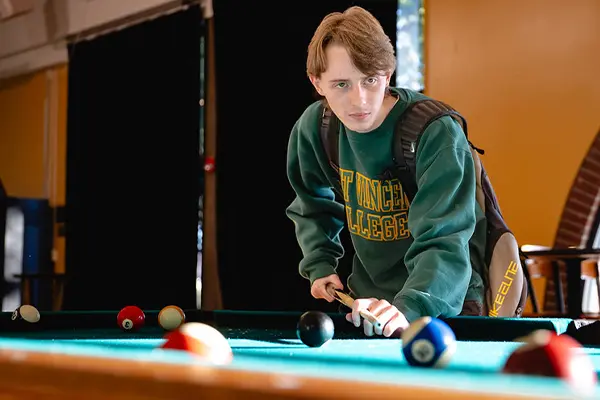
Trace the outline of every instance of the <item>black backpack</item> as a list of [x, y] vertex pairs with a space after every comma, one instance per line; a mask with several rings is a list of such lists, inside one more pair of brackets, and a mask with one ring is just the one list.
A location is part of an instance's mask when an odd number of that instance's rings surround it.
[[[477, 184], [476, 199], [484, 212], [487, 222], [486, 248], [484, 264], [485, 271], [481, 271], [485, 289], [485, 302], [483, 306], [483, 315], [493, 317], [520, 317], [527, 301], [528, 275], [523, 266], [522, 254], [515, 238], [502, 216], [496, 196], [479, 156], [484, 153], [468, 140], [477, 171]], [[396, 177], [401, 183], [410, 203], [418, 190], [416, 179], [416, 155], [421, 135], [431, 123], [444, 116], [450, 116], [460, 124], [468, 141], [467, 126], [465, 118], [445, 103], [430, 98], [412, 103], [397, 121], [393, 141], [393, 156], [392, 165], [380, 174], [380, 179], [390, 179]], [[340, 122], [333, 112], [323, 103], [321, 126], [321, 140], [330, 162], [331, 166], [339, 178], [339, 134]], [[341, 186], [338, 179], [338, 185], [335, 189], [341, 196]]]

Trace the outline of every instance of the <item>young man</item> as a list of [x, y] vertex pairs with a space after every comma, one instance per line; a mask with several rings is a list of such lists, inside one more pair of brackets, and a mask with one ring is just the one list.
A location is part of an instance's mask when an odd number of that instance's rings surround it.
[[417, 92], [390, 87], [390, 78], [397, 66], [393, 46], [376, 19], [363, 8], [353, 7], [344, 12], [327, 15], [316, 31], [308, 47], [307, 74], [312, 84], [341, 122], [339, 141], [340, 159], [339, 179], [343, 189], [343, 205], [336, 201], [333, 190], [337, 177], [329, 162], [320, 137], [321, 101], [315, 102], [306, 109], [293, 128], [289, 142], [287, 172], [296, 197], [287, 209], [287, 215], [294, 222], [296, 235], [304, 256], [299, 267], [301, 275], [310, 281], [312, 296], [332, 302], [333, 298], [326, 288], [330, 285], [343, 291], [344, 286], [336, 272], [339, 258], [345, 254], [338, 235], [346, 223], [356, 252], [347, 285], [350, 293], [356, 300], [346, 318], [357, 327], [361, 325], [360, 310], [366, 309], [377, 316], [383, 327], [375, 329], [367, 320], [363, 321], [365, 335], [389, 336], [406, 328], [410, 322], [422, 316], [447, 317], [463, 314], [480, 314], [484, 291], [481, 276], [471, 268], [471, 260], [482, 265], [482, 248], [469, 249], [469, 241], [475, 232], [484, 240], [483, 215], [475, 200], [476, 180], [473, 160], [468, 143], [459, 125], [449, 117], [444, 117], [431, 124], [422, 135], [417, 152], [416, 167], [418, 191], [410, 206], [398, 179], [381, 179], [381, 172], [392, 163], [391, 146], [395, 123], [410, 103], [425, 97]]

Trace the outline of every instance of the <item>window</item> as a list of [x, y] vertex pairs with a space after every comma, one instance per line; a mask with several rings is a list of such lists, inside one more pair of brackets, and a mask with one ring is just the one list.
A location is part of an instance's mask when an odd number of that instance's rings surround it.
[[397, 35], [396, 48], [397, 58], [396, 81], [397, 86], [420, 91], [424, 90], [424, 80], [423, 69], [424, 65], [423, 56], [424, 9], [423, 0], [398, 0], [397, 19]]

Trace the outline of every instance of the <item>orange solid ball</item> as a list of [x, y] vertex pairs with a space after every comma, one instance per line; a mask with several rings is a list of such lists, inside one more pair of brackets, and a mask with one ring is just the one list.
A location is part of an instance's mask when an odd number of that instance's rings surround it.
[[567, 382], [571, 387], [581, 394], [586, 395], [594, 391], [597, 383], [597, 375], [590, 357], [584, 350], [582, 345], [572, 338], [566, 335], [559, 335], [548, 330], [536, 330], [520, 340], [525, 343], [514, 350], [506, 360], [502, 372], [506, 374], [514, 374], [535, 375], [555, 377]]
[[228, 341], [218, 330], [206, 324], [194, 322], [184, 324], [178, 329], [169, 333], [165, 337], [165, 341], [160, 347], [164, 349], [187, 351], [203, 360], [216, 365], [225, 365], [230, 363], [233, 359], [233, 353]]

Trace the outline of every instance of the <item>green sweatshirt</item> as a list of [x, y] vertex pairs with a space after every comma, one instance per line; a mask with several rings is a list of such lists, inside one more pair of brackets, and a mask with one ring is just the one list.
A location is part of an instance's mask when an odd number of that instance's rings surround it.
[[[318, 101], [308, 107], [293, 127], [289, 141], [287, 169], [288, 178], [297, 196], [286, 210], [287, 216], [294, 222], [297, 239], [303, 254], [299, 267], [300, 275], [311, 281], [333, 274], [344, 251], [338, 235], [346, 225], [350, 232], [355, 252], [352, 271], [346, 284], [352, 295], [358, 298], [371, 297], [387, 300], [394, 305], [411, 321], [423, 316], [446, 317], [459, 315], [466, 301], [473, 301], [480, 305], [483, 300], [483, 284], [477, 267], [471, 268], [471, 258], [475, 265], [483, 265], [485, 222], [483, 214], [475, 199], [476, 179], [469, 145], [459, 125], [449, 117], [444, 117], [431, 124], [423, 134], [417, 150], [416, 169], [418, 191], [410, 206], [398, 179], [381, 180], [377, 177], [392, 161], [392, 140], [396, 121], [410, 103], [425, 96], [409, 90], [391, 89], [401, 97], [381, 125], [370, 133], [356, 133], [342, 126], [339, 139], [340, 159], [340, 174], [344, 195], [344, 204], [336, 202], [333, 189], [336, 177], [322, 146], [319, 131], [321, 106]], [[468, 243], [476, 231], [476, 241]]]

